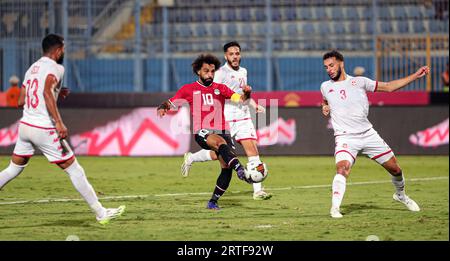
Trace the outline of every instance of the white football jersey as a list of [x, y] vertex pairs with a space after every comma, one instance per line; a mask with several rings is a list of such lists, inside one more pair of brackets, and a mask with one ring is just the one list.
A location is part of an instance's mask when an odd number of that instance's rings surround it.
[[[215, 73], [214, 82], [224, 84], [232, 90], [237, 93], [242, 95], [243, 93], [242, 89], [247, 83], [247, 71], [245, 68], [241, 67], [236, 71], [229, 66], [227, 62]], [[251, 118], [250, 111], [248, 105], [237, 104], [232, 102], [228, 101], [225, 105], [224, 113], [226, 121], [240, 120], [248, 118]]]
[[54, 96], [56, 100], [58, 97], [64, 72], [64, 67], [58, 64], [53, 60], [47, 57], [43, 57], [30, 66], [25, 75], [22, 86], [26, 91], [25, 102], [21, 121], [33, 126], [48, 128], [54, 127], [54, 121], [48, 113], [44, 97], [44, 92], [45, 82], [48, 75], [52, 75], [57, 79], [58, 83], [57, 87], [54, 90]]
[[336, 82], [331, 80], [323, 82], [321, 86], [321, 92], [324, 99], [327, 100], [330, 107], [331, 120], [334, 131], [334, 135], [349, 134], [361, 133], [370, 129], [372, 126], [368, 119], [369, 107], [369, 103], [366, 93], [367, 91], [376, 92], [378, 82], [364, 77], [353, 77], [348, 74], [345, 80]]

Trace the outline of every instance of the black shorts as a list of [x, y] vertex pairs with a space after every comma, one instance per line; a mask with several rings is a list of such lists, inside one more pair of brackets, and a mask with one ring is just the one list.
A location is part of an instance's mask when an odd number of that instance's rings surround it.
[[234, 152], [235, 148], [234, 143], [232, 138], [230, 134], [223, 130], [213, 130], [201, 129], [195, 135], [195, 140], [200, 147], [207, 150], [213, 150], [208, 145], [206, 141], [208, 136], [211, 134], [216, 134], [222, 137], [226, 142], [232, 149]]

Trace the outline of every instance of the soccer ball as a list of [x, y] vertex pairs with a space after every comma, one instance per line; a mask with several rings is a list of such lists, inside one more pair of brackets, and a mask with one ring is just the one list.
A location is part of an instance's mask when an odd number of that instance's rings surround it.
[[246, 168], [246, 178], [256, 183], [263, 182], [261, 181], [265, 180], [268, 174], [268, 170], [266, 164], [262, 162], [248, 162]]

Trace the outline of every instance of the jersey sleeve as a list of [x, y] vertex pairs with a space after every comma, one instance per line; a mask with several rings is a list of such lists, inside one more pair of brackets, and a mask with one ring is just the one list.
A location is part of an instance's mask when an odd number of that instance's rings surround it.
[[51, 75], [57, 79], [57, 82], [60, 82], [62, 80], [64, 73], [64, 67], [61, 65], [57, 64], [55, 65], [50, 67], [50, 68], [46, 77], [46, 78], [50, 75]]
[[188, 96], [188, 87], [186, 86], [184, 86], [178, 90], [173, 97], [169, 98], [169, 101], [176, 107], [177, 107], [183, 104], [186, 100]]
[[326, 100], [325, 93], [325, 89], [324, 91], [325, 85], [323, 82], [320, 87], [321, 95], [322, 93], [323, 100]]
[[358, 77], [362, 82], [362, 87], [368, 92], [375, 92], [377, 91], [378, 81], [375, 81], [365, 77]]
[[231, 98], [231, 97], [235, 92], [232, 90], [227, 86], [223, 84], [219, 84], [219, 87], [222, 95], [227, 99]]

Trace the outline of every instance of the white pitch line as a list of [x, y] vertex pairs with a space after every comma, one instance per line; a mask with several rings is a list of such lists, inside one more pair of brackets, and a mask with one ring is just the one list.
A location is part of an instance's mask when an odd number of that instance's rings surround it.
[[[198, 192], [196, 193], [175, 193], [147, 195], [133, 195], [113, 196], [109, 196], [98, 198], [101, 200], [134, 199], [141, 199], [151, 197], [164, 197], [185, 196], [204, 195], [208, 195], [212, 193], [208, 192]], [[28, 200], [12, 201], [0, 202], [0, 205], [7, 205], [30, 204], [48, 203], [57, 202], [69, 202], [84, 201], [80, 198], [75, 199], [53, 198], [48, 198], [46, 199]], [[329, 183], [328, 185], [317, 185], [299, 186], [295, 186], [279, 188], [271, 188], [265, 190], [275, 191], [301, 189], [326, 188], [332, 187]], [[391, 183], [391, 181], [385, 180], [380, 181], [353, 182], [347, 182], [347, 186], [369, 185], [378, 184]], [[449, 179], [449, 177], [439, 176], [441, 177], [417, 178], [406, 179], [406, 182], [416, 182], [425, 181], [444, 180]], [[239, 193], [242, 191], [231, 191], [231, 193]]]

